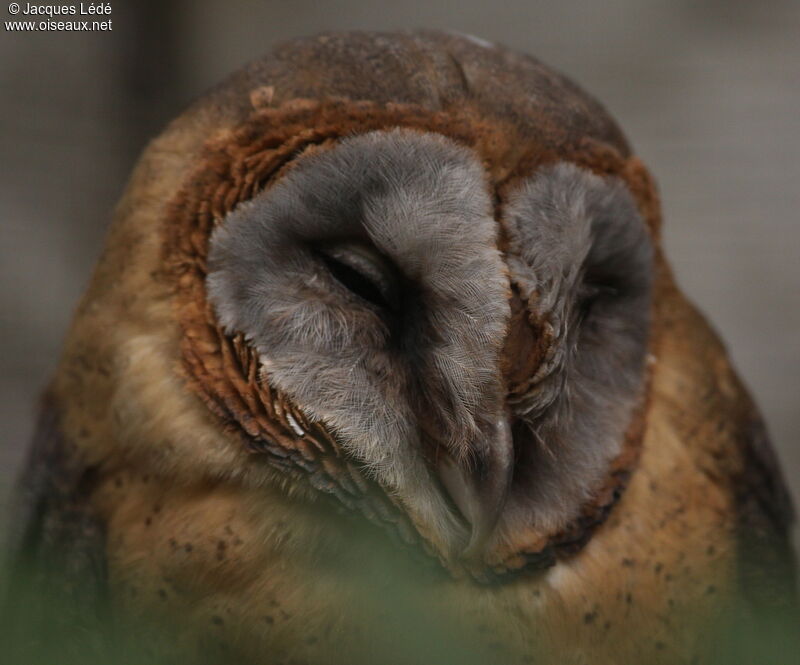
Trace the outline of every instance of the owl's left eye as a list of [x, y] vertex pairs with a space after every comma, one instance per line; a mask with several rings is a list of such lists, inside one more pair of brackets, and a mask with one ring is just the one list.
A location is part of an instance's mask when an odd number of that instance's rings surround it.
[[579, 317], [581, 321], [587, 318], [591, 314], [597, 303], [606, 300], [612, 300], [619, 295], [620, 289], [617, 285], [594, 282], [586, 282], [580, 287], [578, 300], [579, 306]]
[[361, 244], [348, 243], [319, 248], [317, 252], [334, 279], [356, 296], [382, 309], [392, 310], [396, 308], [398, 291], [396, 270], [387, 259], [375, 250]]

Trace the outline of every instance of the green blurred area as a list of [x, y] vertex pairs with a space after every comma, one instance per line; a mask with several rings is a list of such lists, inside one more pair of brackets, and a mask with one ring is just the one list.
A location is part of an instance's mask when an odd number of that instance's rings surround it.
[[[91, 582], [82, 588], [74, 579], [69, 585], [59, 586], [52, 576], [30, 568], [18, 568], [13, 577], [4, 579], [6, 599], [0, 615], [0, 662], [6, 665], [161, 665], [190, 662], [175, 646], [169, 621], [131, 620], [114, 613], [100, 594], [81, 592], [93, 588]], [[415, 581], [404, 578], [402, 573], [387, 584], [386, 578], [372, 579], [368, 573], [358, 594], [362, 601], [353, 611], [359, 625], [359, 639], [364, 640], [364, 661], [356, 656], [352, 663], [406, 665], [472, 665], [530, 663], [555, 664], [563, 662], [559, 654], [538, 654], [532, 661], [510, 652], [492, 636], [480, 635], [459, 625], [453, 618], [436, 616], [419, 603]], [[742, 620], [741, 616], [720, 622], [719, 630], [707, 634], [708, 660], [691, 661], [711, 665], [791, 665], [798, 662], [799, 647], [797, 618], [769, 612]], [[206, 665], [236, 664], [242, 662], [234, 651], [210, 641], [199, 663]], [[264, 654], [263, 664], [307, 662], [301, 658], [284, 660], [281, 655]], [[645, 655], [634, 665], [649, 665]], [[183, 618], [175, 616], [176, 627]], [[564, 644], [566, 654], [572, 645]]]

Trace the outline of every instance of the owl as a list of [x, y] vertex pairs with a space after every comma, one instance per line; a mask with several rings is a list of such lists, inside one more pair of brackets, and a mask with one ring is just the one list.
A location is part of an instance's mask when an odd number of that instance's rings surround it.
[[[653, 180], [605, 109], [570, 81], [532, 58], [463, 34], [421, 32], [328, 34], [288, 42], [240, 71], [195, 103], [147, 147], [119, 204], [100, 259], [67, 337], [60, 363], [42, 402], [40, 421], [17, 495], [12, 543], [38, 594], [57, 590], [65, 634], [95, 634], [113, 650], [136, 625], [137, 644], [160, 662], [245, 663], [508, 663], [609, 664], [734, 662], [751, 644], [741, 637], [761, 626], [786, 647], [796, 620], [790, 502], [760, 417], [714, 332], [677, 288], [662, 247], [659, 201]], [[769, 662], [764, 651], [743, 662]]]

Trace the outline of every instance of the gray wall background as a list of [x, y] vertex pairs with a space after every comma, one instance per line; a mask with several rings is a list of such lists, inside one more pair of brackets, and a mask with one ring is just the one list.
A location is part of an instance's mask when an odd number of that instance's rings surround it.
[[[112, 0], [112, 33], [0, 33], [0, 305], [0, 424], [0, 487], [13, 476], [32, 428], [35, 399], [55, 364], [63, 334], [101, 246], [106, 222], [139, 150], [162, 125], [218, 79], [284, 38], [330, 29], [453, 28], [528, 51], [571, 76], [608, 106], [658, 179], [664, 204], [666, 247], [681, 284], [724, 335], [737, 366], [762, 406], [796, 499], [800, 494], [800, 256], [800, 2], [732, 0], [584, 0], [479, 2], [475, 0], [421, 0], [382, 3], [359, 0], [330, 3], [309, 0], [250, 2], [243, 0]], [[2, 21], [10, 18], [1, 5]]]

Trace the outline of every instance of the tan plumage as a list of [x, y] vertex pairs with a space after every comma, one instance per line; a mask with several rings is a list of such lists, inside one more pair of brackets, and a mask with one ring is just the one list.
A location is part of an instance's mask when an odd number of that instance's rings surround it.
[[[757, 411], [737, 378], [717, 337], [676, 287], [661, 249], [659, 206], [653, 182], [603, 108], [567, 81], [532, 59], [457, 36], [348, 34], [292, 42], [239, 73], [193, 106], [147, 148], [117, 209], [102, 257], [75, 318], [45, 407], [51, 418], [35, 445], [25, 487], [65, 529], [29, 526], [28, 547], [68, 543], [63, 556], [88, 548], [105, 564], [112, 605], [138, 615], [169, 619], [171, 649], [220, 662], [418, 662], [413, 638], [389, 627], [400, 621], [406, 632], [433, 630], [419, 645], [460, 643], [476, 662], [652, 663], [706, 662], [710, 632], [731, 614], [777, 606], [793, 612], [792, 565], [787, 536], [790, 508]], [[645, 386], [625, 432], [625, 443], [572, 518], [554, 528], [533, 523], [490, 542], [480, 559], [449, 556], [447, 537], [383, 492], [342, 449], [337, 438], [274, 385], [246, 336], [224, 331], [205, 293], [209, 235], [238, 203], [290, 176], [297, 162], [334, 149], [346, 136], [399, 127], [445, 136], [479, 155], [496, 198], [495, 215], [502, 220], [516, 183], [554, 162], [565, 161], [626, 183], [655, 247], [655, 276]], [[547, 356], [539, 321], [527, 320], [521, 300], [512, 304], [504, 350], [508, 383], [525, 382]], [[66, 504], [82, 515], [81, 538], [59, 515]], [[506, 252], [514, 241], [502, 223], [497, 247]]]

